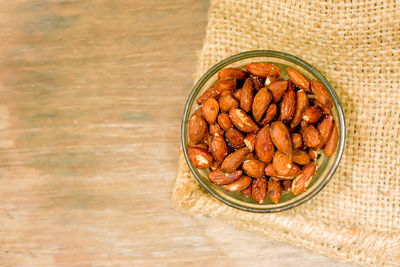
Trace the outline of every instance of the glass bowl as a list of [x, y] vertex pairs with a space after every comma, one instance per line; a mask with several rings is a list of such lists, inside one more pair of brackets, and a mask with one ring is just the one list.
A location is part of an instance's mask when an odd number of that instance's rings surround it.
[[[212, 195], [219, 200], [228, 205], [246, 211], [263, 213], [276, 212], [291, 209], [305, 202], [315, 196], [328, 183], [338, 166], [344, 149], [345, 139], [345, 123], [342, 108], [338, 98], [334, 90], [330, 84], [322, 74], [308, 63], [299, 58], [283, 52], [268, 50], [257, 50], [244, 52], [230, 57], [220, 62], [207, 71], [196, 84], [189, 96], [185, 108], [182, 123], [182, 144], [185, 158], [192, 172], [201, 185]], [[216, 82], [218, 73], [222, 69], [228, 67], [241, 67], [250, 62], [260, 62], [273, 63], [281, 68], [281, 77], [287, 79], [286, 67], [293, 67], [298, 70], [310, 80], [315, 79], [319, 81], [325, 85], [332, 97], [333, 103], [332, 114], [338, 129], [339, 137], [338, 144], [335, 152], [331, 157], [327, 158], [323, 153], [319, 153], [317, 160], [318, 168], [309, 186], [306, 191], [298, 195], [294, 195], [290, 192], [283, 192], [279, 203], [275, 204], [267, 196], [265, 201], [261, 204], [256, 203], [252, 197], [248, 198], [244, 197], [240, 191], [235, 193], [224, 191], [221, 186], [214, 185], [208, 178], [209, 170], [199, 170], [193, 165], [188, 156], [187, 144], [189, 140], [188, 137], [188, 125], [191, 115], [197, 108], [196, 100], [205, 90], [209, 88]]]

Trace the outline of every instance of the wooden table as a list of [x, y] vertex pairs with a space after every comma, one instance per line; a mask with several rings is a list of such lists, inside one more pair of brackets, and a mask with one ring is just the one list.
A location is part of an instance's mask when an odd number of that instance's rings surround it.
[[195, 266], [292, 266], [345, 266], [329, 259], [246, 232], [240, 231], [217, 220], [202, 218], [192, 218], [174, 210], [170, 198], [176, 172], [180, 135], [180, 123], [185, 100], [191, 88], [198, 52], [204, 40], [208, 2], [192, 0], [177, 1], [67, 0], [1, 0], [0, 5], [0, 88], [1, 92], [0, 103], [0, 266]]

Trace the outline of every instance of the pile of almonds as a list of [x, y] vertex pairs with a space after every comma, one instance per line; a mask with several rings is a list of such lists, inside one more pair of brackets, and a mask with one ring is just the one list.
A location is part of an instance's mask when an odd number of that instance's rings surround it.
[[263, 203], [267, 194], [272, 202], [278, 203], [283, 191], [291, 191], [296, 195], [304, 192], [310, 183], [317, 169], [316, 159], [321, 149], [328, 158], [335, 152], [338, 140], [338, 131], [331, 113], [332, 99], [325, 86], [316, 80], [309, 82], [300, 72], [293, 68], [287, 68], [289, 80], [280, 79], [280, 68], [273, 64], [254, 62], [245, 65], [245, 70], [238, 68], [225, 68], [218, 73], [218, 81], [198, 98], [196, 103], [201, 106], [192, 114], [188, 128], [189, 139], [188, 146], [188, 155], [194, 166], [200, 169], [211, 169], [208, 177], [211, 182], [230, 192], [242, 191], [243, 195], [247, 197], [253, 196], [256, 202]]

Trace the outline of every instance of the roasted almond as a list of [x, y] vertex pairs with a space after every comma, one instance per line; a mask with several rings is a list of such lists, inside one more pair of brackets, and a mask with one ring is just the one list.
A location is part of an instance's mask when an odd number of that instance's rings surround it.
[[258, 159], [254, 152], [251, 152], [247, 154], [244, 161], [249, 160], [258, 160]]
[[239, 105], [239, 102], [230, 94], [223, 94], [218, 100], [220, 108], [222, 112], [228, 112], [232, 107], [236, 107], [236, 109]]
[[286, 181], [282, 181], [282, 187], [284, 191], [291, 191], [292, 181], [290, 180], [284, 180]]
[[212, 136], [209, 134], [208, 129], [207, 130], [204, 135], [202, 141], [202, 142], [208, 146], [210, 145]]
[[263, 203], [266, 197], [267, 189], [267, 183], [266, 178], [257, 178], [259, 179], [254, 179], [252, 185], [252, 195], [256, 202], [260, 204]]
[[252, 181], [252, 178], [248, 177], [249, 176], [242, 175], [239, 179], [230, 184], [221, 186], [224, 188], [222, 189], [224, 189], [231, 192], [235, 192], [240, 191], [244, 189], [249, 187]]
[[316, 160], [318, 156], [318, 152], [314, 149], [310, 149], [308, 150], [308, 154], [309, 156], [311, 161], [312, 161]]
[[206, 144], [202, 143], [200, 143], [196, 144], [190, 141], [188, 143], [188, 147], [195, 147], [200, 148], [206, 150], [208, 150], [208, 146]]
[[294, 149], [292, 153], [292, 161], [300, 165], [305, 165], [309, 163], [310, 162], [310, 158], [307, 152], [304, 151], [299, 149]]
[[278, 150], [279, 151], [276, 151], [273, 157], [273, 166], [278, 175], [286, 175], [291, 172], [290, 171], [292, 167], [292, 163], [293, 164], [290, 156]]
[[226, 113], [220, 113], [217, 118], [218, 123], [222, 129], [227, 130], [233, 127], [233, 125], [230, 119], [228, 114]]
[[257, 77], [253, 77], [255, 76], [251, 77], [253, 82], [254, 89], [258, 90], [257, 91], [264, 87], [263, 84], [263, 80], [261, 78]]
[[217, 101], [213, 98], [208, 98], [202, 105], [203, 113], [204, 117], [209, 124], [213, 124], [215, 121], [219, 112], [219, 105]]
[[225, 131], [225, 137], [231, 146], [237, 149], [241, 148], [245, 146], [244, 142], [244, 138], [243, 134], [234, 128], [231, 128]]
[[314, 105], [319, 106], [323, 111], [325, 115], [332, 115], [331, 109], [325, 105], [323, 104], [322, 104], [314, 99], [315, 101], [314, 100]]
[[189, 147], [188, 150], [188, 154], [191, 161], [195, 167], [201, 169], [205, 169], [210, 168], [210, 167], [212, 163], [213, 159], [212, 155], [205, 150], [200, 148], [194, 147]]
[[223, 172], [223, 171], [219, 169], [220, 170], [211, 171], [208, 176], [209, 180], [215, 184], [220, 185], [226, 185], [231, 183], [237, 180], [242, 176], [242, 172], [241, 170], [237, 170], [229, 173], [227, 172]]
[[310, 84], [308, 80], [298, 71], [295, 69], [291, 68], [287, 68], [287, 72], [290, 80], [299, 88], [309, 92]]
[[250, 184], [246, 189], [242, 190], [242, 194], [247, 198], [249, 198], [252, 194], [252, 187]]
[[190, 119], [188, 129], [189, 140], [195, 144], [199, 143], [202, 139], [204, 135], [207, 130], [207, 126], [206, 123], [202, 117], [198, 116], [195, 116]]
[[256, 122], [260, 121], [262, 117], [267, 109], [269, 104], [270, 104], [272, 99], [272, 95], [269, 90], [265, 89], [267, 88], [261, 88], [255, 96], [254, 99], [252, 106], [252, 110], [253, 116], [256, 121]]
[[290, 156], [292, 153], [292, 146], [291, 137], [287, 128], [281, 121], [276, 121], [271, 124], [270, 132], [272, 141], [275, 145], [281, 152], [285, 153]]
[[206, 90], [196, 101], [199, 105], [206, 101], [207, 99], [212, 98], [217, 98], [221, 93], [220, 91], [216, 90], [215, 86]]
[[229, 112], [229, 115], [232, 122], [236, 127], [239, 130], [243, 132], [257, 132], [259, 129], [258, 125], [251, 119], [249, 115], [245, 114], [247, 113], [242, 110], [237, 108], [231, 108]]
[[311, 88], [313, 93], [314, 93], [316, 100], [322, 104], [327, 106], [328, 108], [332, 108], [332, 101], [331, 97], [326, 88], [323, 84], [316, 80], [313, 80], [311, 83]]
[[304, 192], [310, 183], [315, 173], [316, 169], [316, 162], [312, 162], [303, 167], [301, 174], [299, 175], [293, 180], [292, 185], [292, 193], [296, 195], [301, 193]]
[[270, 135], [270, 129], [269, 125], [266, 125], [257, 133], [255, 145], [255, 150], [256, 154], [260, 160], [266, 163], [269, 163], [272, 159], [274, 152], [275, 148]]
[[265, 78], [265, 82], [264, 83], [265, 87], [269, 86], [271, 84], [276, 81], [277, 77], [278, 76], [271, 75], [269, 75]]
[[301, 135], [297, 133], [293, 133], [291, 137], [292, 139], [292, 145], [293, 149], [297, 149], [301, 147], [302, 145], [302, 139]]
[[232, 172], [235, 170], [243, 163], [244, 159], [248, 153], [248, 149], [246, 148], [242, 148], [232, 153], [226, 157], [221, 166], [221, 169], [227, 172]]
[[308, 97], [304, 90], [300, 90], [296, 92], [296, 103], [295, 112], [293, 118], [291, 122], [291, 128], [293, 128], [300, 124], [303, 114], [308, 105]]
[[244, 83], [242, 88], [242, 92], [240, 100], [240, 106], [244, 111], [249, 112], [251, 109], [253, 103], [254, 95], [254, 90], [253, 83], [251, 78], [247, 78]]
[[295, 177], [300, 173], [300, 169], [297, 165], [293, 164], [291, 170], [285, 175], [279, 175], [275, 170], [273, 166], [273, 163], [271, 163], [267, 165], [265, 169], [265, 174], [268, 176], [276, 178], [274, 179], [283, 180], [291, 180]]
[[275, 203], [278, 203], [281, 197], [281, 193], [282, 189], [280, 182], [280, 181], [270, 178], [268, 182], [268, 195], [271, 201]]
[[324, 149], [323, 150], [325, 155], [328, 157], [332, 156], [332, 155], [336, 150], [337, 145], [338, 141], [338, 131], [335, 123], [334, 123], [331, 135], [330, 135], [329, 139], [325, 145]]
[[302, 134], [303, 141], [306, 146], [310, 148], [318, 148], [323, 142], [322, 138], [319, 134], [316, 128], [312, 125], [308, 125], [306, 126], [301, 128], [300, 130], [301, 136]]
[[265, 165], [263, 162], [256, 160], [248, 160], [244, 162], [242, 166], [243, 171], [249, 176], [251, 177], [258, 178], [264, 176], [265, 172], [264, 173]]
[[233, 78], [237, 80], [243, 80], [247, 78], [249, 74], [249, 73], [239, 68], [226, 68], [219, 71], [218, 76], [219, 79], [222, 80], [226, 78]]
[[214, 160], [210, 168], [211, 168], [212, 171], [214, 171], [218, 169], [220, 169], [220, 165]]
[[296, 100], [296, 95], [293, 89], [293, 86], [289, 86], [289, 89], [284, 93], [281, 104], [280, 105], [281, 109], [280, 109], [282, 122], [287, 123], [291, 121], [295, 112]]
[[217, 90], [220, 94], [221, 93], [224, 91], [228, 91], [232, 93], [235, 90], [237, 82], [236, 83], [236, 79], [223, 79], [225, 80], [220, 80], [216, 82], [214, 86], [216, 91]]
[[196, 109], [191, 116], [191, 118], [195, 116], [198, 116], [203, 117], [203, 115], [202, 108], [200, 107]]
[[257, 135], [254, 133], [250, 133], [248, 134], [247, 134], [244, 140], [244, 143], [251, 153], [252, 152], [253, 152], [255, 148], [256, 138]]
[[224, 130], [222, 130], [217, 122], [214, 122], [216, 123], [210, 125], [209, 127], [209, 131], [211, 135], [211, 136], [220, 135], [218, 136], [223, 136], [224, 134]]
[[325, 115], [323, 119], [321, 121], [317, 126], [317, 129], [325, 143], [327, 143], [331, 134], [333, 127], [334, 122], [332, 116], [330, 115]]
[[239, 101], [240, 101], [241, 96], [242, 92], [242, 88], [237, 89], [233, 94], [232, 94], [235, 99]]
[[221, 164], [227, 155], [228, 153], [228, 151], [226, 143], [223, 137], [218, 135], [214, 135], [212, 138], [212, 140], [210, 146], [210, 151], [214, 157], [216, 161], [220, 164]]
[[256, 76], [264, 78], [269, 77], [267, 76], [272, 75], [278, 77], [279, 77], [280, 73], [280, 68], [277, 66], [272, 64], [266, 63], [253, 62], [245, 65], [245, 69], [253, 75]]
[[277, 103], [280, 101], [284, 93], [287, 89], [288, 85], [288, 82], [286, 81], [275, 81], [268, 86], [268, 88], [271, 92], [273, 97], [274, 102]]
[[316, 106], [310, 106], [306, 108], [303, 114], [303, 120], [310, 124], [313, 124], [318, 122], [321, 118], [323, 114], [323, 110], [320, 107]]
[[261, 125], [265, 125], [271, 122], [275, 119], [276, 115], [277, 115], [278, 109], [276, 104], [273, 103], [269, 105], [267, 110], [266, 110], [264, 118], [258, 123]]

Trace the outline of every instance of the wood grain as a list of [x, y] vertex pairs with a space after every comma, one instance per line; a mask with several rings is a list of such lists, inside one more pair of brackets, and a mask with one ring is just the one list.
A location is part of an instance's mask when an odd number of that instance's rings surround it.
[[1, 1], [0, 2], [0, 92], [0, 194], [2, 201], [0, 208], [0, 266], [175, 266], [179, 265], [202, 266], [209, 264], [216, 266], [263, 265], [267, 263], [286, 266], [296, 263], [306, 267], [321, 263], [329, 267], [342, 265], [320, 256], [235, 229], [221, 222], [209, 219], [188, 217], [174, 210], [170, 198], [176, 171], [180, 134], [180, 122], [185, 101], [192, 85], [197, 53], [201, 46], [205, 31], [208, 2], [194, 0], [168, 1], [28, 0]]

